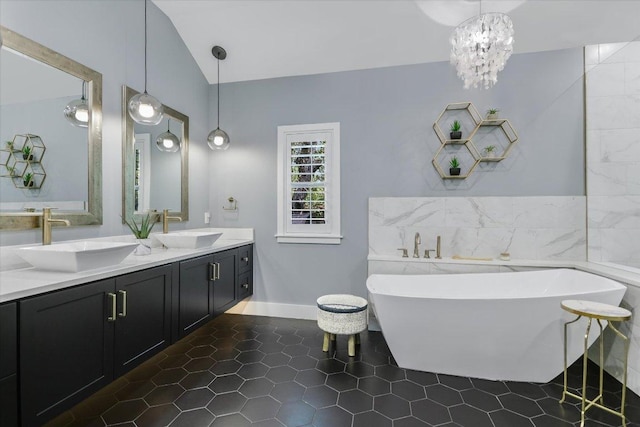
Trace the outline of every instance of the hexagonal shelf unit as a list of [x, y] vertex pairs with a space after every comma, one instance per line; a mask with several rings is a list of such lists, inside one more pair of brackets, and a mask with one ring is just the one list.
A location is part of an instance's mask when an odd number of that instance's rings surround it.
[[448, 141], [455, 143], [464, 143], [471, 138], [461, 139], [451, 139], [449, 133], [442, 130], [443, 124], [448, 129], [454, 120], [458, 120], [461, 124], [462, 135], [471, 135], [478, 125], [483, 119], [471, 102], [456, 103], [448, 104], [438, 117], [433, 126], [435, 132], [442, 144]]
[[[514, 144], [518, 140], [518, 136], [511, 124], [507, 119], [498, 119], [496, 120], [484, 120], [480, 123], [469, 137], [476, 148], [481, 155], [480, 161], [485, 162], [497, 162], [506, 158]], [[496, 147], [493, 151], [487, 152], [486, 148], [490, 146]], [[495, 151], [493, 156], [489, 154]]]
[[[46, 147], [39, 136], [31, 134], [16, 134], [12, 141], [7, 141], [2, 149], [0, 149], [0, 165], [2, 168], [0, 175], [11, 179], [16, 188], [25, 189], [40, 189], [46, 177], [46, 173], [41, 163]], [[26, 146], [28, 149], [28, 154], [23, 153]]]
[[[471, 102], [449, 103], [436, 120], [433, 127], [441, 145], [431, 162], [442, 179], [465, 179], [471, 174], [480, 162], [497, 162], [506, 158], [514, 144], [518, 139], [517, 133], [507, 119], [486, 120], [481, 117], [477, 110]], [[449, 167], [443, 167], [446, 153], [453, 155], [467, 157], [460, 160], [461, 165], [472, 163], [468, 169], [462, 168], [466, 173], [456, 176], [444, 173]], [[461, 122], [463, 135], [468, 134], [467, 139], [449, 139], [441, 126], [454, 120]], [[467, 151], [460, 154], [460, 150], [463, 145]], [[488, 152], [486, 148], [493, 145], [494, 149]], [[490, 155], [494, 151], [500, 155]]]

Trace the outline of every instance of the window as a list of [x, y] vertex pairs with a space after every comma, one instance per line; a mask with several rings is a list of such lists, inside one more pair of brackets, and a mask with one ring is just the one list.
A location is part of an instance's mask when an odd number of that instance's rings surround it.
[[278, 222], [276, 239], [280, 243], [304, 243], [339, 244], [342, 237], [340, 233], [340, 127], [339, 123], [326, 123], [322, 124], [283, 126], [278, 126]]

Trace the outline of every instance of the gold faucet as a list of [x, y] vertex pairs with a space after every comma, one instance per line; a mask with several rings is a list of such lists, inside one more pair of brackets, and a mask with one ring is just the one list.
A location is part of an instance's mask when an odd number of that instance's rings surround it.
[[169, 211], [168, 209], [164, 209], [162, 215], [163, 230], [163, 234], [167, 234], [169, 231], [169, 221], [172, 220], [182, 222], [182, 218], [181, 217], [173, 216], [169, 216]]
[[65, 219], [55, 219], [51, 218], [51, 208], [43, 208], [42, 219], [42, 245], [50, 245], [52, 241], [52, 223], [63, 223], [67, 226], [70, 226], [70, 222]]

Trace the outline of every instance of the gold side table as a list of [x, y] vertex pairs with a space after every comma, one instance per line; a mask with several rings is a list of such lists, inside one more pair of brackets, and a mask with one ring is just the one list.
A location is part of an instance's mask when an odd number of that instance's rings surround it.
[[[564, 381], [563, 392], [560, 404], [565, 401], [567, 395], [581, 400], [581, 427], [584, 427], [585, 417], [585, 412], [593, 406], [597, 407], [613, 414], [621, 417], [623, 426], [626, 426], [625, 407], [627, 371], [627, 362], [630, 340], [615, 327], [612, 322], [621, 322], [631, 319], [631, 312], [621, 307], [591, 301], [577, 300], [563, 300], [560, 305], [564, 310], [577, 315], [576, 319], [565, 323], [564, 328]], [[619, 412], [603, 405], [603, 390], [604, 340], [602, 335], [603, 329], [602, 320], [609, 322], [609, 326], [624, 342], [624, 364], [621, 403], [621, 408]], [[576, 322], [583, 316], [587, 318], [588, 322], [584, 339], [582, 391], [581, 395], [575, 394], [567, 390], [567, 326]], [[596, 319], [600, 329], [600, 347], [599, 394], [592, 401], [586, 398], [587, 365], [588, 353], [588, 340], [592, 319]]]

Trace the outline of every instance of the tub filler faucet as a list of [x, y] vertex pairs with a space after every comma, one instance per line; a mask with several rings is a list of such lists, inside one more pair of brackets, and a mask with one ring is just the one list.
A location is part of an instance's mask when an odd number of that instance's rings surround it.
[[414, 258], [418, 258], [420, 257], [419, 252], [419, 246], [421, 242], [421, 238], [419, 233], [417, 232], [416, 231], [414, 238], [414, 249], [413, 256]]

